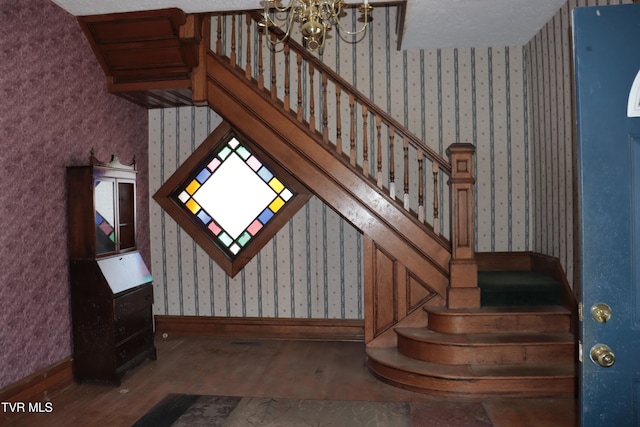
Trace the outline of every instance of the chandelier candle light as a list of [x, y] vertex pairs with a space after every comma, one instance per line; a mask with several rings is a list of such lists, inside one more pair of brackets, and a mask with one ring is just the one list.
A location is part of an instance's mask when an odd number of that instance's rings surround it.
[[[368, 24], [371, 20], [370, 14], [373, 9], [368, 0], [364, 0], [363, 4], [359, 6], [358, 10], [362, 15], [359, 21], [363, 23], [363, 27], [355, 31], [349, 31], [345, 30], [339, 19], [347, 14], [342, 11], [347, 4], [342, 0], [290, 0], [288, 6], [279, 6], [279, 0], [264, 0], [264, 11], [263, 18], [260, 22], [260, 26], [264, 28], [271, 27], [277, 27], [285, 33], [280, 41], [272, 44], [283, 43], [289, 38], [294, 22], [299, 23], [303, 39], [303, 45], [308, 49], [313, 51], [323, 48], [327, 37], [327, 33], [333, 26], [337, 28], [339, 35], [357, 35], [365, 32]], [[275, 20], [282, 22], [279, 26]]]

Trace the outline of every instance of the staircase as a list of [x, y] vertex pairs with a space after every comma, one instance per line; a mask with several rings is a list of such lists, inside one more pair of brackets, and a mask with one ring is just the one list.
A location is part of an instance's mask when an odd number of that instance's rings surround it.
[[[565, 284], [560, 286], [560, 297], [539, 306], [521, 305], [533, 300], [520, 289], [509, 300], [522, 299], [518, 305], [504, 306], [504, 289], [499, 286], [508, 276], [524, 278], [519, 284], [530, 291], [553, 288], [553, 283], [531, 282], [537, 270], [531, 262], [502, 262], [475, 256], [473, 236], [473, 145], [454, 144], [448, 149], [449, 160], [441, 157], [329, 68], [291, 40], [280, 53], [268, 52], [251, 12], [242, 19], [237, 15], [184, 15], [173, 9], [169, 14], [159, 11], [80, 18], [80, 22], [107, 74], [110, 91], [149, 108], [169, 105], [180, 87], [180, 96], [175, 105], [184, 105], [185, 86], [191, 93], [193, 105], [207, 104], [244, 136], [259, 143], [264, 151], [364, 234], [365, 338], [369, 368], [377, 377], [393, 385], [425, 393], [458, 396], [545, 396], [573, 394], [575, 379], [575, 339], [572, 333], [575, 314], [552, 301], [571, 306]], [[119, 53], [131, 49], [125, 57], [135, 57], [140, 69], [124, 66], [111, 71], [107, 59], [113, 56], [114, 43], [100, 44], [91, 26], [97, 24], [103, 36], [110, 21], [120, 40], [126, 38], [121, 29], [147, 19], [150, 25], [168, 18], [174, 31], [164, 35], [162, 50], [169, 46], [185, 59], [177, 75], [173, 63], [158, 71], [158, 65], [144, 64], [136, 50], [143, 43], [137, 30], [129, 41], [116, 46]], [[236, 51], [238, 34], [246, 35], [242, 53]], [[160, 46], [158, 31], [149, 32], [154, 45]], [[525, 266], [523, 275], [513, 271], [513, 266]], [[185, 79], [184, 67], [191, 67], [189, 77]], [[274, 33], [267, 36], [274, 40], [281, 35]]]
[[367, 348], [368, 361], [372, 371], [378, 378], [393, 385], [415, 391], [446, 396], [491, 397], [575, 396], [577, 350], [571, 311], [561, 306], [563, 284], [548, 275], [538, 271], [509, 270], [509, 265], [504, 265], [505, 270], [479, 271], [479, 278], [483, 304], [479, 309], [449, 309], [442, 307], [424, 307], [428, 318], [426, 327], [396, 328], [397, 347]]

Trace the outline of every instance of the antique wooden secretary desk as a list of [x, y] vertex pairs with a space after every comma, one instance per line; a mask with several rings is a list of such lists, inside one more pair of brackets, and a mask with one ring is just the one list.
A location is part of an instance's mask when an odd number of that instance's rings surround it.
[[136, 246], [136, 165], [123, 165], [114, 155], [109, 163], [100, 163], [91, 152], [90, 165], [67, 167], [67, 178], [68, 242], [74, 353], [74, 377], [77, 382], [97, 382], [119, 386], [123, 375], [148, 357], [155, 361], [156, 355], [154, 337], [152, 308], [153, 296], [152, 278]]

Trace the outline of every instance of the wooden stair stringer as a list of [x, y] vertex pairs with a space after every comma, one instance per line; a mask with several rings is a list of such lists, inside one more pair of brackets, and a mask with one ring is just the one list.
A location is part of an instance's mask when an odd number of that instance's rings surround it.
[[[423, 282], [441, 298], [445, 298], [449, 279], [450, 248], [448, 243], [412, 217], [386, 195], [381, 193], [369, 179], [338, 157], [322, 143], [320, 137], [302, 126], [291, 113], [286, 112], [241, 74], [234, 70], [221, 58], [210, 52], [207, 56], [207, 94], [209, 106], [241, 133], [257, 143], [277, 162], [291, 173], [313, 193], [334, 209], [393, 258], [393, 262], [406, 270], [408, 276], [416, 277]], [[400, 313], [399, 321], [406, 316]]]

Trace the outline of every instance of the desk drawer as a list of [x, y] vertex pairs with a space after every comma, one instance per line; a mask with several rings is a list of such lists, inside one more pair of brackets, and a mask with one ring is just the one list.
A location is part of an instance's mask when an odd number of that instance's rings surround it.
[[114, 300], [114, 316], [117, 321], [133, 313], [140, 311], [153, 303], [153, 288], [151, 284], [148, 284], [130, 293], [119, 297]]
[[119, 368], [124, 365], [146, 350], [152, 347], [154, 342], [153, 332], [152, 328], [145, 331], [134, 336], [116, 347], [116, 364]]
[[115, 323], [115, 341], [116, 345], [142, 330], [152, 327], [152, 310], [151, 306], [148, 306], [143, 309], [117, 320]]

